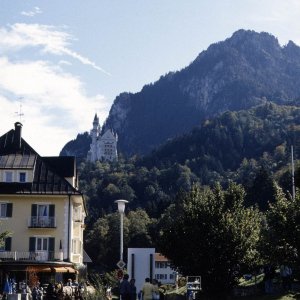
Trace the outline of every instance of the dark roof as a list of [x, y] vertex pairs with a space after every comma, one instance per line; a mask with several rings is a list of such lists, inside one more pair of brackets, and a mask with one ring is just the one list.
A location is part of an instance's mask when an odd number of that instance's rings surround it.
[[67, 177], [76, 177], [76, 160], [74, 156], [61, 156], [57, 157], [43, 157], [44, 162], [46, 163], [54, 169], [60, 176]]
[[25, 140], [21, 138], [21, 146], [20, 148], [16, 146], [15, 142], [14, 142], [16, 137], [15, 132], [15, 130], [11, 130], [7, 132], [7, 133], [0, 137], [0, 155], [10, 154], [14, 154], [19, 153], [24, 155], [25, 154], [29, 154], [33, 153], [36, 154], [36, 152]]
[[0, 169], [8, 169], [6, 168], [15, 169], [33, 169], [36, 161], [37, 155], [35, 154], [23, 154], [25, 155], [19, 154], [8, 154], [0, 156]]
[[73, 194], [82, 195], [79, 191], [70, 184], [65, 178], [74, 176], [76, 168], [75, 157], [41, 157], [25, 140], [21, 138], [21, 129], [22, 125], [19, 123], [15, 123], [15, 130], [11, 130], [2, 136], [0, 138], [0, 169], [33, 169], [34, 173], [33, 182], [20, 183], [18, 182], [0, 182], [0, 193], [3, 194], [25, 193], [36, 194]]
[[92, 260], [84, 249], [83, 250], [83, 263], [91, 263], [92, 261]]

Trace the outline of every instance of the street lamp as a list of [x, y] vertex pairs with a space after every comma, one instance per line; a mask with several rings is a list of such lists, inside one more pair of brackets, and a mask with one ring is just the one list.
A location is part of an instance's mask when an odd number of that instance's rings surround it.
[[[122, 264], [123, 264], [123, 222], [125, 207], [126, 203], [128, 203], [128, 201], [127, 200], [119, 199], [121, 200], [117, 200], [114, 202], [118, 204], [118, 210], [120, 214], [120, 259], [119, 263]], [[121, 267], [120, 267], [121, 269], [123, 268]]]

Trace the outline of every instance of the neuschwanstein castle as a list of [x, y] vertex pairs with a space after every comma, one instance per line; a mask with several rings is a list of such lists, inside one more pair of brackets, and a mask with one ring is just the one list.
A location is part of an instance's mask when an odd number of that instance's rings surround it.
[[113, 161], [118, 159], [117, 152], [117, 143], [118, 139], [117, 134], [114, 134], [112, 130], [108, 129], [102, 136], [101, 133], [101, 128], [97, 114], [95, 114], [93, 124], [93, 128], [90, 133], [92, 140], [92, 142], [90, 146], [90, 150], [88, 151], [87, 158], [88, 161], [94, 162], [98, 160], [107, 161]]

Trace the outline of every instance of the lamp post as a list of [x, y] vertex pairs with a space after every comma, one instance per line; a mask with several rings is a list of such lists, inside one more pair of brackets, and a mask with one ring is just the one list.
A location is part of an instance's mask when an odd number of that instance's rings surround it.
[[[123, 264], [123, 222], [125, 207], [126, 203], [129, 201], [121, 199], [120, 200], [116, 200], [115, 203], [117, 203], [118, 207], [118, 210], [120, 214], [120, 261], [117, 263], [121, 265]], [[121, 270], [124, 267], [119, 266]]]

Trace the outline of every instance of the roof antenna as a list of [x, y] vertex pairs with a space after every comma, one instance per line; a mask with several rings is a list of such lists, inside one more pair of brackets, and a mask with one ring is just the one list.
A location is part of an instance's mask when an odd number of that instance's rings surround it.
[[22, 97], [19, 98], [20, 102], [19, 107], [19, 111], [17, 112], [15, 112], [15, 114], [18, 118], [19, 116], [19, 120], [21, 124], [22, 122], [22, 118], [24, 115], [23, 111], [22, 110], [22, 105], [21, 100], [24, 98]]

